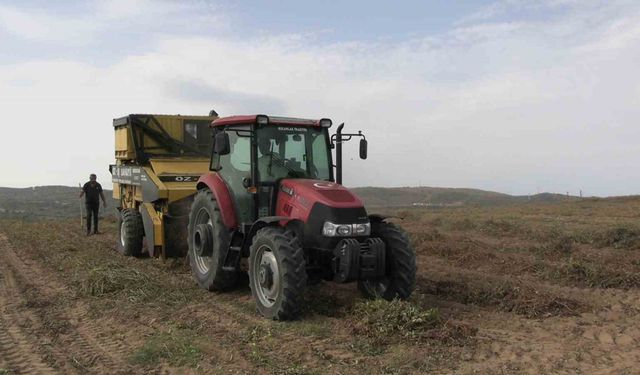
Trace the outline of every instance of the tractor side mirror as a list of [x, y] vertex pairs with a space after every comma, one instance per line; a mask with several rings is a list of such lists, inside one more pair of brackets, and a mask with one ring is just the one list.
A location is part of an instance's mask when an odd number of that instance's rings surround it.
[[214, 153], [221, 155], [226, 155], [230, 153], [230, 144], [229, 135], [224, 131], [216, 134], [214, 140]]
[[362, 139], [360, 140], [359, 149], [359, 154], [361, 159], [367, 159], [367, 153], [368, 143], [366, 139]]

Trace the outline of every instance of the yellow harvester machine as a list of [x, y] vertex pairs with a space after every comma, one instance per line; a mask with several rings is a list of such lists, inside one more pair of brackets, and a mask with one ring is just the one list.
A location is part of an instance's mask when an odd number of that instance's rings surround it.
[[139, 256], [145, 253], [155, 257], [183, 256], [188, 252], [187, 237], [188, 215], [196, 188], [196, 184], [200, 176], [209, 171], [211, 152], [211, 131], [209, 125], [219, 116], [212, 110], [209, 116], [158, 115], [148, 114], [133, 114], [113, 120], [115, 135], [115, 164], [110, 166], [113, 184], [113, 197], [118, 200], [118, 250], [125, 255]]

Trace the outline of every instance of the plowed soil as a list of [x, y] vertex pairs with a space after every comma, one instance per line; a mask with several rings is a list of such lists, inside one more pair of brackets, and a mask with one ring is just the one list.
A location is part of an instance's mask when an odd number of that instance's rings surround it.
[[234, 292], [210, 293], [197, 288], [183, 259], [126, 258], [115, 252], [115, 223], [104, 223], [102, 235], [85, 237], [77, 221], [0, 221], [0, 374], [130, 374], [134, 373], [189, 374], [235, 373], [244, 374], [405, 374], [637, 374], [640, 355], [640, 199], [588, 200], [554, 204], [525, 204], [492, 208], [417, 209], [391, 212], [410, 235], [418, 256], [419, 270], [416, 290], [409, 302], [380, 303], [363, 301], [354, 285], [321, 284], [309, 287], [304, 315], [299, 321], [282, 323], [265, 320], [256, 313], [246, 276]]

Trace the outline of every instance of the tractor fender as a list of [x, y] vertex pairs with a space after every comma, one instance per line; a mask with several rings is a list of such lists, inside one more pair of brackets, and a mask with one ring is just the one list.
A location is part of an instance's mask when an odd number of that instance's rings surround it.
[[376, 222], [384, 222], [388, 217], [388, 216], [376, 214], [372, 214], [368, 216], [371, 223]]
[[227, 186], [223, 179], [219, 175], [218, 173], [210, 172], [201, 176], [197, 184], [197, 190], [208, 189], [213, 193], [219, 207], [223, 223], [229, 229], [238, 229], [238, 224], [233, 199]]
[[404, 218], [399, 216], [388, 215], [372, 214], [369, 217], [370, 222], [384, 222], [389, 219], [395, 219], [404, 220]]

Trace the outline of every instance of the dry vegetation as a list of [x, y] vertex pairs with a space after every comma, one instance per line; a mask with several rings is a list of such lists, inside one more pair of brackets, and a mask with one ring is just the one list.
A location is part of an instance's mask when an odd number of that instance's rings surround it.
[[404, 218], [400, 223], [409, 232], [418, 254], [419, 272], [417, 289], [410, 301], [369, 301], [359, 298], [355, 286], [328, 284], [310, 287], [303, 319], [290, 323], [269, 322], [257, 315], [245, 280], [237, 290], [222, 295], [198, 290], [182, 260], [131, 259], [120, 256], [114, 251], [115, 231], [113, 223], [108, 223], [102, 236], [85, 238], [77, 221], [0, 221], [0, 373], [212, 373], [343, 374], [382, 373], [389, 374], [452, 373], [460, 374], [591, 373], [634, 374], [640, 359], [640, 291], [640, 198], [592, 199], [550, 204], [530, 203], [492, 207], [395, 210], [391, 213]]

